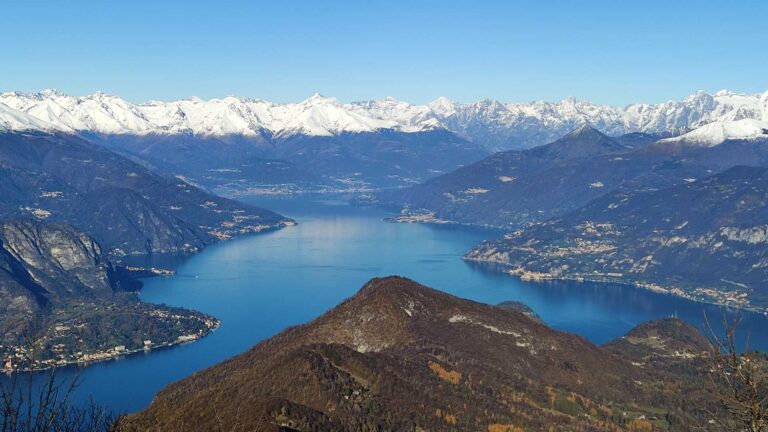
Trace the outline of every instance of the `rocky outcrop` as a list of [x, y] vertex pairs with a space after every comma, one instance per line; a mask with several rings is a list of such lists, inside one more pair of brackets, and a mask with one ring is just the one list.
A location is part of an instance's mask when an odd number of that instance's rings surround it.
[[102, 254], [101, 249], [93, 239], [69, 226], [57, 225], [46, 225], [30, 220], [16, 220], [0, 224], [0, 306], [0, 325], [4, 336], [11, 336], [28, 324], [56, 306], [73, 298], [101, 298], [112, 295], [113, 282], [110, 277], [111, 266]]
[[747, 228], [727, 227], [722, 227], [720, 230], [720, 234], [731, 241], [739, 241], [751, 244], [761, 244], [768, 243], [768, 225], [761, 225]]
[[27, 271], [31, 280], [44, 289], [49, 300], [74, 296], [102, 296], [111, 294], [113, 281], [108, 277], [112, 267], [102, 253], [100, 246], [89, 236], [68, 226], [60, 225], [42, 224], [29, 220], [17, 220], [4, 223], [0, 228], [0, 244], [5, 252]]

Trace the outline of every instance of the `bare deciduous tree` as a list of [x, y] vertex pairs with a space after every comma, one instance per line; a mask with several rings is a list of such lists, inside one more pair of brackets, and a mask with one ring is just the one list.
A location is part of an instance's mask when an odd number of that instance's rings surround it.
[[743, 350], [739, 349], [737, 331], [741, 321], [739, 316], [729, 321], [724, 315], [723, 322], [724, 333], [721, 335], [712, 328], [705, 314], [705, 322], [710, 334], [711, 350], [709, 375], [722, 408], [722, 415], [714, 415], [710, 421], [715, 425], [729, 431], [768, 432], [768, 362], [765, 354], [749, 349], [749, 336], [745, 336], [745, 345]]

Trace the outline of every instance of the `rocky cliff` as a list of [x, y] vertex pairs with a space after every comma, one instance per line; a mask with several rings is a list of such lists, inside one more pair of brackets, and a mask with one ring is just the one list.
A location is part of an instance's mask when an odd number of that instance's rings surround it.
[[180, 336], [201, 336], [217, 326], [215, 319], [195, 312], [146, 304], [139, 301], [136, 295], [124, 290], [137, 282], [121, 277], [95, 240], [83, 232], [66, 225], [43, 224], [32, 220], [14, 220], [0, 224], [0, 360], [14, 368], [37, 368], [118, 356], [128, 351], [175, 343]]

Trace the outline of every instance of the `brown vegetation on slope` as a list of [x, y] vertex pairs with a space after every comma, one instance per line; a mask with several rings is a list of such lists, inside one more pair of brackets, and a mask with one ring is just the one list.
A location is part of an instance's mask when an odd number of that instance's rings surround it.
[[[287, 330], [240, 355], [162, 390], [148, 409], [127, 419], [122, 430], [176, 431], [187, 430], [225, 431], [334, 430], [486, 430], [491, 431], [546, 430], [597, 431], [653, 430], [686, 430], [707, 420], [695, 407], [718, 409], [704, 388], [698, 357], [672, 356], [661, 358], [663, 368], [617, 351], [618, 344], [606, 350], [572, 334], [555, 331], [519, 312], [456, 298], [403, 278], [391, 277], [371, 280], [357, 294], [311, 323]], [[632, 341], [657, 332], [646, 327]]]

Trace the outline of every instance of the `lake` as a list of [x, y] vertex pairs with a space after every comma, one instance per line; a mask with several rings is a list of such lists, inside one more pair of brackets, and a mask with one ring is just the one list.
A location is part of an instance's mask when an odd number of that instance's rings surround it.
[[[199, 254], [175, 260], [177, 276], [147, 279], [140, 295], [144, 301], [187, 307], [208, 313], [222, 320], [222, 326], [209, 336], [197, 342], [93, 365], [81, 370], [82, 385], [78, 388], [78, 397], [84, 399], [89, 396], [117, 411], [130, 412], [147, 406], [156, 392], [168, 384], [237, 354], [287, 327], [313, 319], [355, 292], [371, 277], [401, 275], [459, 296], [493, 304], [508, 300], [516, 300], [527, 304], [551, 326], [581, 335], [597, 343], [603, 343], [624, 333], [638, 323], [649, 319], [676, 316], [698, 325], [702, 324], [704, 311], [716, 319], [722, 318], [724, 312], [719, 308], [621, 285], [567, 282], [529, 283], [461, 260], [462, 255], [481, 240], [498, 236], [498, 232], [460, 227], [386, 223], [382, 220], [387, 214], [379, 210], [353, 207], [338, 201], [304, 201], [272, 199], [252, 202], [278, 211], [297, 220], [300, 225], [275, 232], [247, 236], [210, 246]], [[744, 314], [744, 328], [752, 333], [752, 345], [765, 349], [768, 345], [768, 337], [759, 329], [765, 329], [768, 319], [762, 315]], [[168, 260], [154, 264], [169, 265]]]

